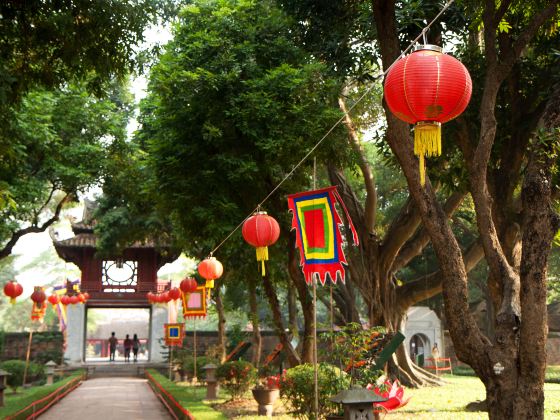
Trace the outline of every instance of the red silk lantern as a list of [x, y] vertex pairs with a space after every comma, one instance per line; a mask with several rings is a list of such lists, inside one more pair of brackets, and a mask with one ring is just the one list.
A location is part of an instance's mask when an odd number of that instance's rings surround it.
[[90, 299], [90, 294], [88, 292], [84, 292], [83, 294], [85, 298], [86, 301]]
[[10, 302], [11, 304], [15, 304], [16, 302], [16, 298], [22, 294], [23, 292], [23, 288], [20, 284], [15, 281], [10, 281], [4, 285], [4, 294], [8, 297], [10, 298]]
[[86, 299], [84, 295], [85, 294], [79, 293], [77, 296], [80, 303], [84, 303], [86, 300]]
[[265, 274], [265, 263], [268, 259], [268, 246], [272, 245], [278, 240], [280, 233], [280, 228], [278, 222], [272, 217], [265, 212], [256, 212], [253, 216], [249, 217], [244, 223], [242, 229], [242, 234], [246, 242], [256, 248], [256, 257], [257, 261], [261, 261], [262, 273], [263, 277]]
[[48, 297], [49, 304], [50, 303], [54, 306], [56, 306], [60, 301], [59, 295], [53, 294]]
[[76, 295], [74, 295], [69, 297], [69, 303], [75, 305], [73, 304], [78, 304], [80, 302], [78, 296]]
[[46, 299], [46, 296], [44, 292], [42, 287], [35, 287], [33, 292], [31, 296], [31, 300], [36, 304], [38, 308], [42, 308], [42, 306]]
[[385, 99], [390, 110], [398, 118], [411, 124], [415, 124], [414, 153], [419, 159], [421, 185], [425, 184], [425, 168], [424, 157], [441, 155], [441, 124], [449, 121], [460, 115], [465, 109], [469, 103], [472, 91], [472, 83], [469, 73], [463, 64], [451, 56], [442, 53], [440, 47], [429, 45], [418, 46], [416, 51], [409, 55], [398, 60], [391, 68], [386, 76], [384, 89]]
[[181, 281], [180, 286], [181, 291], [184, 293], [191, 293], [197, 290], [198, 285], [197, 281], [193, 278], [185, 278], [185, 279]]
[[67, 305], [71, 303], [70, 301], [70, 297], [66, 295], [64, 295], [60, 298], [60, 302], [64, 305]]
[[146, 295], [147, 298], [150, 303], [154, 303], [155, 301], [155, 296], [152, 292], [148, 292]]
[[220, 278], [223, 273], [223, 267], [221, 263], [214, 257], [209, 257], [199, 263], [198, 267], [198, 271], [201, 276], [206, 280], [206, 288], [210, 289], [214, 287], [214, 280]]
[[160, 295], [160, 302], [163, 303], [167, 303], [171, 301], [171, 297], [170, 297], [168, 292], [166, 291]]
[[181, 292], [176, 286], [168, 291], [168, 294], [170, 298], [170, 300], [176, 300], [180, 298], [181, 296]]

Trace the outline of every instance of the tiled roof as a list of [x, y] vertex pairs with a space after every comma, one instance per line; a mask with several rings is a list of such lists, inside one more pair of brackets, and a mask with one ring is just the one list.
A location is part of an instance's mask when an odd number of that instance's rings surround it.
[[[81, 233], [74, 236], [74, 237], [59, 241], [54, 242], [55, 247], [63, 247], [96, 248], [96, 236], [92, 233]], [[154, 248], [158, 246], [152, 241], [147, 241], [141, 242], [137, 241], [127, 248]]]

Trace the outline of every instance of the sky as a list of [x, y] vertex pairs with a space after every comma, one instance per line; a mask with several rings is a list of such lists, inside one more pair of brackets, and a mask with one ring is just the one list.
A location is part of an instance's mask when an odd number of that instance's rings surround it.
[[[40, 233], [27, 234], [18, 241], [13, 250], [15, 258], [14, 264], [17, 271], [23, 270], [15, 277], [24, 287], [24, 295], [30, 294], [33, 286], [40, 286], [55, 280], [59, 277], [61, 281], [66, 277], [76, 278], [79, 274], [78, 268], [72, 264], [65, 264], [65, 272], [53, 275], [40, 268], [33, 268], [23, 269], [38, 255], [53, 247], [49, 232], [48, 231]], [[73, 236], [69, 218], [73, 218], [77, 221], [81, 220], [83, 209], [83, 205], [66, 210], [55, 228], [59, 238], [64, 239]], [[173, 38], [169, 27], [154, 26], [145, 31], [146, 42], [136, 50], [152, 47], [157, 44], [164, 44]], [[173, 274], [181, 271], [188, 267], [194, 267], [194, 262], [189, 262], [184, 255], [176, 263], [164, 265], [157, 274], [162, 278], [173, 278]], [[131, 81], [130, 89], [134, 96], [136, 104], [146, 96], [147, 80], [146, 75], [140, 75]], [[129, 122], [127, 129], [129, 137], [139, 128], [135, 118]], [[81, 197], [82, 204], [84, 198], [94, 199], [95, 195], [100, 193], [100, 188], [96, 187]]]

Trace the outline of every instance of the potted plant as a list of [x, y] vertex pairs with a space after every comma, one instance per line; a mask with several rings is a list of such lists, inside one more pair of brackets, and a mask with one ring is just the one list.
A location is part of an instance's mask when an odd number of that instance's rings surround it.
[[271, 417], [273, 413], [273, 405], [280, 395], [280, 375], [271, 375], [259, 379], [256, 386], [251, 390], [254, 397], [258, 404], [258, 415], [264, 415]]

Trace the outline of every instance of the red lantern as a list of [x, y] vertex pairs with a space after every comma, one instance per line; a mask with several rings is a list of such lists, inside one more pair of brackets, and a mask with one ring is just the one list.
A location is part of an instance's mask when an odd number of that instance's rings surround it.
[[31, 300], [36, 304], [38, 308], [42, 308], [42, 306], [46, 299], [46, 296], [44, 292], [42, 287], [35, 287], [33, 292], [31, 296]]
[[184, 293], [190, 293], [195, 292], [198, 286], [198, 285], [197, 281], [193, 278], [185, 278], [185, 279], [181, 281], [180, 286], [181, 291]]
[[90, 299], [90, 294], [88, 292], [84, 292], [83, 294], [85, 298], [86, 301]]
[[146, 295], [147, 298], [150, 303], [155, 303], [155, 296], [152, 292], [148, 292]]
[[392, 113], [398, 118], [415, 126], [414, 152], [419, 158], [421, 185], [425, 183], [424, 156], [439, 156], [441, 152], [441, 124], [451, 120], [460, 115], [468, 105], [472, 91], [472, 83], [469, 73], [463, 64], [456, 59], [441, 52], [441, 48], [433, 45], [418, 46], [416, 51], [396, 62], [391, 68], [386, 77], [384, 91], [387, 104]]
[[199, 263], [198, 267], [198, 271], [201, 276], [206, 280], [206, 288], [210, 289], [214, 287], [214, 280], [220, 278], [223, 273], [223, 267], [221, 263], [214, 257], [209, 257]]
[[242, 229], [242, 234], [245, 240], [251, 245], [256, 248], [256, 255], [257, 261], [261, 261], [262, 271], [262, 275], [265, 276], [265, 265], [264, 261], [268, 261], [268, 246], [272, 245], [278, 240], [280, 233], [280, 228], [278, 222], [272, 217], [265, 212], [256, 212], [253, 216], [249, 217], [244, 223]]
[[180, 298], [181, 296], [181, 292], [176, 286], [168, 291], [168, 294], [170, 298], [170, 300], [176, 300]]
[[85, 294], [79, 293], [77, 296], [80, 303], [84, 303], [86, 300], [86, 299], [84, 295]]
[[54, 306], [56, 306], [60, 301], [59, 295], [53, 294], [48, 297], [49, 304], [50, 303]]
[[74, 296], [70, 296], [69, 301], [69, 303], [75, 305], [73, 304], [78, 304], [80, 302], [78, 296], [76, 295], [72, 295]]
[[170, 297], [168, 292], [166, 291], [160, 294], [160, 302], [163, 303], [167, 303], [171, 301], [171, 297]]
[[16, 300], [16, 298], [22, 294], [23, 292], [23, 288], [20, 284], [15, 281], [10, 281], [4, 285], [4, 294], [8, 297], [10, 298], [10, 302], [11, 304], [15, 304]]
[[64, 295], [60, 298], [60, 302], [64, 305], [67, 305], [71, 303], [70, 301], [70, 297], [66, 295]]

